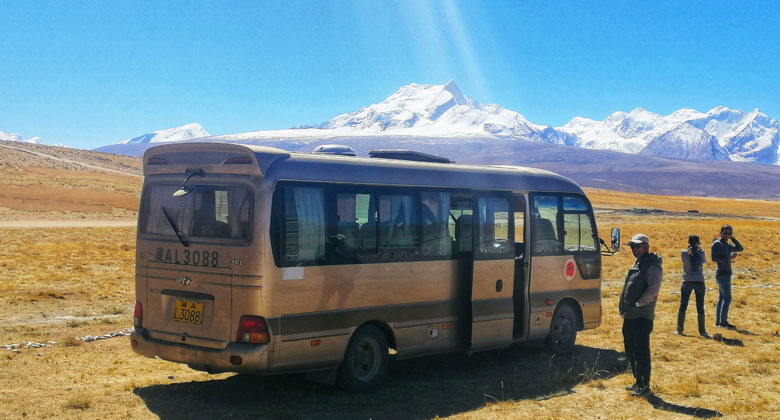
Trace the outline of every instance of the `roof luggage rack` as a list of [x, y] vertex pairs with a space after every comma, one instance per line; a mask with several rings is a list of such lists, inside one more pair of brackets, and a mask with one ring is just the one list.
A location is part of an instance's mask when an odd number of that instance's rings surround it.
[[403, 149], [383, 149], [379, 150], [374, 150], [369, 152], [369, 157], [375, 158], [405, 160], [423, 162], [446, 163], [456, 163], [448, 158], [430, 154]]
[[343, 145], [328, 144], [326, 145], [320, 145], [315, 148], [311, 153], [322, 154], [340, 155], [347, 156], [356, 156], [355, 151], [351, 147]]

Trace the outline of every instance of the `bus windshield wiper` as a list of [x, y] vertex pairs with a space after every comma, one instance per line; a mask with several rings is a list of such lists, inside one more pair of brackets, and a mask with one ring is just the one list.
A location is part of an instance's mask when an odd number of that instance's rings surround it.
[[164, 207], [165, 206], [161, 206], [161, 208], [167, 220], [174, 231], [176, 235], [179, 240], [185, 247], [189, 247], [189, 242], [184, 238], [178, 227], [172, 218], [168, 213]]

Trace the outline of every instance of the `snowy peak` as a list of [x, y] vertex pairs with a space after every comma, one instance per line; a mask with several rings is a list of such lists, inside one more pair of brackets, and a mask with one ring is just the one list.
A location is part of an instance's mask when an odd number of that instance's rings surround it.
[[661, 135], [650, 142], [639, 154], [687, 159], [712, 160], [726, 161], [730, 160], [728, 151], [720, 146], [716, 138], [686, 122], [684, 122], [673, 129]]
[[582, 147], [680, 158], [716, 160], [727, 160], [748, 161], [770, 164], [778, 163], [778, 144], [780, 140], [780, 123], [757, 110], [748, 113], [719, 106], [705, 113], [689, 108], [682, 108], [665, 117], [640, 108], [627, 112], [614, 112], [602, 122], [576, 117], [559, 130], [578, 136], [577, 145]]
[[24, 138], [20, 135], [15, 133], [7, 133], [0, 130], [0, 140], [7, 141], [22, 142], [36, 144], [41, 144], [43, 143], [40, 137]]
[[160, 142], [171, 142], [180, 141], [209, 136], [211, 135], [199, 124], [195, 123], [191, 123], [182, 126], [168, 129], [155, 131], [152, 133], [143, 135], [119, 142], [119, 144], [159, 143]]
[[[403, 86], [383, 101], [357, 110], [353, 112], [342, 114], [324, 123], [311, 126], [297, 126], [293, 129], [321, 129], [332, 130], [330, 134], [342, 133], [354, 135], [357, 130], [362, 135], [395, 134], [400, 135], [440, 137], [445, 136], [461, 137], [468, 136], [517, 136], [537, 140], [543, 140], [542, 132], [543, 127], [530, 124], [522, 115], [495, 105], [483, 105], [464, 94], [454, 81], [450, 81], [443, 85], [430, 85], [413, 83]], [[301, 135], [315, 135], [313, 131], [297, 133]], [[330, 133], [319, 133], [326, 136]], [[557, 136], [546, 136], [553, 139]]]

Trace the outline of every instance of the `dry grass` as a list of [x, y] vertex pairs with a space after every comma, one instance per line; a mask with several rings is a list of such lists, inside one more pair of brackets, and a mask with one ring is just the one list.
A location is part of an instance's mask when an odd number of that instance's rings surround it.
[[0, 220], [26, 220], [80, 218], [98, 219], [117, 218], [136, 218], [142, 178], [133, 174], [124, 175], [103, 173], [94, 171], [75, 171], [71, 169], [33, 166], [19, 166], [0, 165]]
[[[55, 345], [41, 349], [28, 349], [18, 354], [0, 348], [0, 418], [152, 418], [173, 419], [229, 416], [233, 418], [413, 418], [502, 419], [689, 418], [685, 412], [697, 408], [717, 411], [732, 419], [780, 418], [780, 272], [777, 264], [780, 247], [780, 221], [745, 217], [773, 217], [767, 202], [675, 198], [676, 202], [667, 203], [664, 198], [592, 191], [591, 198], [598, 209], [641, 207], [683, 212], [695, 202], [722, 209], [717, 217], [670, 213], [637, 215], [620, 212], [598, 214], [599, 224], [605, 237], [611, 226], [620, 226], [624, 239], [639, 231], [650, 235], [652, 249], [664, 257], [664, 277], [652, 340], [653, 362], [653, 388], [666, 403], [654, 406], [643, 400], [628, 397], [623, 388], [632, 381], [619, 358], [622, 348], [621, 321], [616, 308], [623, 277], [633, 258], [627, 249], [604, 259], [602, 327], [579, 334], [576, 355], [557, 359], [542, 351], [527, 347], [472, 355], [453, 354], [394, 363], [385, 388], [367, 395], [354, 395], [305, 382], [295, 375], [254, 379], [230, 374], [211, 376], [171, 363], [139, 357], [131, 351], [126, 337], [82, 344], [74, 336], [97, 335], [130, 327], [134, 293], [133, 276], [134, 228], [0, 229], [0, 344], [57, 341]], [[717, 289], [707, 291], [706, 303], [709, 332], [722, 334], [721, 341], [673, 335], [679, 298], [680, 270], [679, 252], [689, 233], [697, 233], [707, 242], [723, 223], [730, 223], [747, 250], [735, 261], [734, 296], [731, 319], [742, 332], [717, 330], [712, 326]], [[695, 333], [695, 311], [693, 301], [688, 311], [687, 333]], [[715, 287], [711, 262], [706, 273], [709, 288]]]

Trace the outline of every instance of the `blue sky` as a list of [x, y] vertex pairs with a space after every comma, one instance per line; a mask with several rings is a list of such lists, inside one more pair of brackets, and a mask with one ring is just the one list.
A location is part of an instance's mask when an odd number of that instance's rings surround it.
[[336, 115], [380, 101], [407, 83], [442, 84], [453, 78], [466, 94], [483, 103], [495, 103], [520, 113], [534, 123], [559, 126], [578, 116], [602, 120], [612, 112], [640, 107], [665, 115], [685, 106], [705, 111], [719, 105], [750, 111], [757, 107], [771, 117], [780, 118], [780, 6], [776, 2], [478, 1], [216, 1], [34, 1], [0, 0], [0, 131], [41, 137], [46, 144], [63, 143], [78, 148], [94, 148], [156, 130], [198, 121], [212, 134], [229, 134], [325, 121]]

